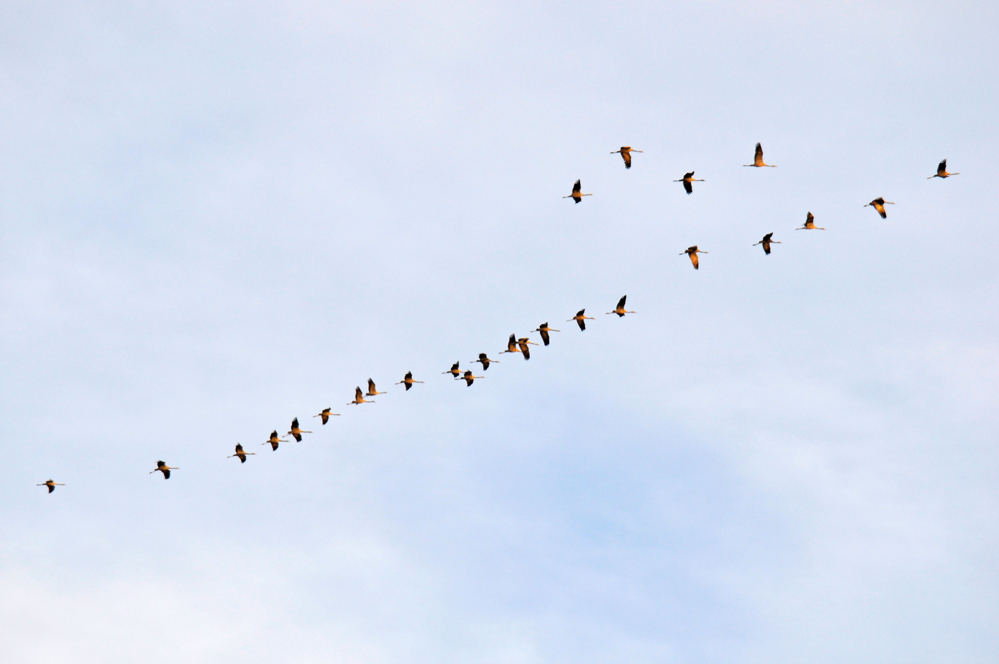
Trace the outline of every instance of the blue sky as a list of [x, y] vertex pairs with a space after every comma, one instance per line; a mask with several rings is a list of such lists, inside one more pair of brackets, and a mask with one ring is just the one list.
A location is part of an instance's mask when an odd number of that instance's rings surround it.
[[[987, 3], [456, 4], [12, 2], [0, 6], [0, 408], [6, 439], [0, 486], [0, 650], [13, 662], [606, 662], [991, 662], [996, 651], [999, 486], [996, 199], [997, 8]], [[440, 374], [546, 322], [561, 330], [527, 362], [506, 355], [470, 388]], [[259, 443], [297, 417], [315, 433], [272, 452]], [[370, 406], [344, 406], [369, 376], [387, 393]], [[745, 169], [759, 140], [776, 169]], [[691, 169], [705, 179], [690, 197], [673, 181]], [[624, 144], [643, 150], [629, 171], [612, 151]], [[565, 321], [583, 306], [595, 319], [584, 334]], [[563, 199], [578, 177], [593, 195], [578, 205]], [[158, 458], [180, 468], [168, 482], [148, 474]], [[885, 221], [863, 205], [879, 195], [894, 202]], [[680, 252], [693, 243], [708, 251], [698, 272]], [[256, 453], [245, 465], [226, 458], [237, 441]], [[770, 231], [781, 242], [768, 257], [752, 244]], [[634, 317], [604, 316], [625, 292]], [[959, 177], [926, 181], [943, 157]], [[426, 382], [407, 393], [395, 384], [408, 370]], [[344, 414], [323, 427], [310, 416], [328, 406]], [[796, 233], [809, 210], [827, 230]], [[67, 483], [50, 496], [34, 485], [50, 478]]]

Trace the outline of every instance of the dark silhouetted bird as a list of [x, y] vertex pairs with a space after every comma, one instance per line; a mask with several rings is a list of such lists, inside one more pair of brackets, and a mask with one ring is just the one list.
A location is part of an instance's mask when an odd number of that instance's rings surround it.
[[693, 189], [691, 183], [697, 181], [703, 182], [703, 179], [697, 179], [693, 178], [694, 171], [685, 174], [682, 179], [678, 180], [674, 180], [673, 182], [682, 182], [685, 190], [688, 195], [693, 193]]
[[771, 244], [776, 243], [781, 243], [781, 242], [772, 240], [773, 232], [766, 234], [760, 242], [756, 243], [752, 246], [762, 245], [764, 250], [765, 254], [769, 255], [771, 252]]

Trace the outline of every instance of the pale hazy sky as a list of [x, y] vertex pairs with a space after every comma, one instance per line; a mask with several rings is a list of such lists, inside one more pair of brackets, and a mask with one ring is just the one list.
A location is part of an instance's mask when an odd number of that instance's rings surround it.
[[[986, 663], [999, 651], [999, 386], [998, 11], [995, 3], [756, 2], [624, 3], [13, 2], [0, 4], [0, 395], [5, 452], [0, 481], [0, 659], [18, 664], [147, 662], [415, 664]], [[547, 322], [562, 330], [528, 362], [507, 354], [470, 388], [439, 373]], [[316, 433], [273, 452], [259, 444], [297, 416]], [[386, 393], [369, 406], [344, 406], [370, 375]], [[759, 140], [775, 169], [745, 169]], [[595, 319], [584, 334], [564, 321], [584, 306]], [[692, 169], [704, 180], [690, 197], [673, 181]], [[894, 202], [886, 221], [862, 205], [880, 195]], [[629, 171], [612, 151], [624, 144], [643, 150]], [[593, 195], [578, 205], [563, 199], [578, 177]], [[696, 273], [681, 251], [693, 243], [708, 251]], [[180, 468], [169, 481], [148, 474], [158, 458]], [[781, 242], [769, 257], [751, 245], [769, 231]], [[245, 465], [227, 457], [237, 440], [256, 453]], [[395, 383], [409, 370], [426, 383], [405, 394]], [[634, 317], [604, 316], [625, 292]], [[312, 416], [327, 405], [344, 414], [323, 428]], [[927, 180], [943, 157], [960, 177]], [[827, 230], [796, 233], [809, 210]], [[51, 495], [33, 485], [51, 478], [67, 484]]]

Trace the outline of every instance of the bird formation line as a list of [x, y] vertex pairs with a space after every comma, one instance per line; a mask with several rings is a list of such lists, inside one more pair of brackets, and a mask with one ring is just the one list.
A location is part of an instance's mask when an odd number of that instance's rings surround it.
[[[530, 345], [539, 345], [528, 337], [519, 337], [514, 333], [509, 336], [506, 349], [499, 353], [520, 353], [525, 360], [531, 360]], [[378, 390], [373, 379], [367, 378], [368, 392], [363, 392], [359, 386], [355, 388], [354, 400], [346, 405], [372, 404], [376, 402], [365, 398], [386, 394]], [[471, 370], [461, 371], [460, 362], [455, 362], [444, 374], [449, 374], [457, 381], [464, 381], [469, 388], [477, 380], [485, 377], [474, 375]], [[884, 220], [888, 217], [884, 206], [896, 204], [879, 196], [862, 207], [873, 207]], [[550, 346], [552, 332], [561, 332], [545, 322], [530, 332], [539, 332], [544, 346]], [[695, 270], [700, 269], [698, 254], [709, 254], [694, 245], [679, 253], [688, 256]], [[624, 146], [610, 154], [621, 154], [626, 170], [632, 167], [632, 153], [643, 153], [628, 146]], [[755, 148], [753, 163], [742, 165], [749, 167], [777, 167], [763, 162], [763, 146], [758, 142]], [[294, 417], [288, 434], [301, 443], [304, 435], [314, 433], [300, 428], [298, 418]], [[773, 239], [773, 232], [768, 232], [753, 246], [762, 245], [765, 254], [771, 254], [772, 245], [782, 243]], [[693, 193], [692, 183], [705, 181], [693, 178], [695, 171], [689, 171], [680, 179], [672, 182], [681, 182], [688, 195]], [[159, 460], [151, 474], [160, 472], [165, 480], [171, 478], [171, 471], [180, 469]], [[570, 195], [562, 198], [572, 198], [576, 204], [592, 193], [582, 193], [581, 181], [577, 178]], [[615, 308], [605, 315], [615, 314], [620, 318], [637, 312], [625, 310], [627, 295], [621, 297]], [[575, 321], [581, 331], [587, 330], [585, 321], [595, 319], [585, 315], [586, 308], [580, 310], [566, 322]], [[262, 445], [270, 445], [273, 452], [277, 451], [281, 443], [289, 440], [280, 438], [276, 428]], [[943, 179], [960, 174], [947, 172], [947, 159], [939, 163], [936, 173], [926, 179], [939, 178]], [[242, 444], [236, 443], [234, 453], [226, 458], [238, 457], [242, 465], [248, 458], [257, 454], [243, 450]], [[412, 371], [408, 371], [402, 381], [394, 384], [403, 385], [406, 393], [416, 384], [425, 383], [414, 379]], [[500, 362], [489, 358], [484, 352], [471, 362], [481, 364], [483, 371], [487, 371], [491, 364]], [[827, 230], [815, 225], [813, 214], [809, 211], [803, 226], [794, 230]], [[314, 417], [320, 418], [324, 427], [332, 417], [340, 417], [330, 408], [325, 408]], [[50, 479], [36, 486], [46, 486], [49, 494], [54, 493], [55, 487], [66, 485]]]

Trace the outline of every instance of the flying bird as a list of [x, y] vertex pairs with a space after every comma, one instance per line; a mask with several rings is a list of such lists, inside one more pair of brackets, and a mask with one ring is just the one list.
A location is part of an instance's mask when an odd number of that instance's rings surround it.
[[637, 312], [625, 310], [625, 306], [627, 295], [623, 295], [620, 299], [615, 309], [610, 312], [606, 312], [607, 315], [616, 314], [620, 317], [624, 317], [626, 313], [627, 314], [631, 313], [632, 314]]
[[474, 376], [470, 370], [468, 370], [457, 380], [465, 380], [467, 386], [471, 386], [476, 378], [483, 378], [483, 376]]
[[632, 164], [631, 153], [634, 152], [640, 153], [643, 151], [637, 150], [633, 150], [631, 147], [625, 146], [620, 148], [620, 150], [612, 152], [611, 154], [615, 154], [620, 153], [624, 161], [626, 169], [630, 169]]
[[170, 479], [170, 470], [180, 469], [176, 467], [171, 467], [167, 465], [164, 461], [160, 460], [157, 463], [157, 467], [154, 471], [150, 471], [149, 475], [156, 472], [162, 472], [165, 480]]
[[228, 458], [238, 457], [241, 463], [245, 463], [247, 455], [255, 455], [255, 453], [246, 453], [243, 448], [241, 444], [237, 443], [235, 447], [235, 454], [227, 457]]
[[781, 243], [781, 242], [772, 240], [773, 233], [771, 232], [766, 234], [761, 241], [756, 243], [752, 246], [762, 245], [764, 250], [765, 254], [769, 255], [771, 252], [771, 243]]
[[682, 182], [685, 190], [688, 195], [692, 194], [693, 190], [691, 182], [699, 181], [703, 182], [703, 179], [697, 179], [693, 178], [694, 171], [691, 172], [684, 174], [683, 178], [679, 180], [675, 180], [672, 182]]
[[292, 420], [291, 429], [286, 435], [292, 435], [298, 443], [302, 441], [302, 433], [308, 433], [310, 434], [314, 432], [308, 431], [304, 431], [300, 429], [299, 424], [297, 417]]
[[814, 217], [811, 212], [808, 212], [806, 220], [802, 228], [797, 228], [794, 230], [811, 230], [815, 229], [822, 230], [827, 230], [824, 228], [814, 226]]
[[945, 159], [940, 162], [937, 169], [937, 173], [933, 175], [928, 177], [927, 179], [931, 179], [937, 177], [945, 179], [946, 178], [954, 175], [958, 175], [961, 173], [947, 173], [946, 168], [947, 160]]
[[585, 308], [580, 310], [579, 310], [575, 316], [566, 322], [576, 321], [581, 331], [586, 331], [585, 319], [593, 320], [593, 318], [585, 316]]
[[774, 165], [768, 165], [763, 162], [763, 151], [761, 143], [758, 142], [755, 149], [754, 162], [743, 166], [760, 167], [777, 167]]
[[508, 344], [506, 350], [500, 352], [500, 354], [507, 353], [515, 353], [520, 352], [517, 339], [515, 334], [511, 334], [508, 340]]
[[494, 362], [499, 363], [498, 361], [488, 358], [487, 353], [480, 353], [477, 360], [473, 360], [472, 362], [478, 362], [482, 364], [483, 370], [488, 370], [490, 363]]
[[272, 451], [277, 451], [280, 442], [289, 442], [285, 439], [280, 439], [276, 430], [274, 430], [267, 441], [263, 444], [265, 445], [270, 444], [272, 447]]
[[865, 207], [872, 206], [880, 215], [883, 219], [887, 218], [887, 214], [884, 207], [885, 204], [894, 204], [896, 203], [885, 201], [883, 197], [879, 197], [864, 206]]
[[577, 180], [573, 187], [572, 194], [568, 196], [564, 196], [563, 198], [573, 198], [575, 203], [578, 204], [581, 200], [583, 196], [592, 196], [592, 193], [581, 193], [581, 181]]
[[381, 392], [377, 391], [374, 381], [370, 377], [367, 382], [368, 384], [368, 390], [365, 396], [375, 396], [379, 394], [385, 394], [385, 392]]
[[699, 250], [696, 244], [692, 247], [687, 247], [686, 251], [681, 251], [680, 254], [682, 257], [686, 253], [690, 258], [690, 262], [693, 263], [695, 270], [701, 270], [701, 262], [697, 258], [697, 254], [705, 254], [709, 252]]
[[455, 377], [460, 377], [461, 371], [460, 373], [459, 366], [460, 362], [455, 362], [452, 366], [448, 371], [442, 372], [442, 374], [450, 374]]
[[413, 379], [413, 376], [411, 370], [405, 374], [404, 380], [396, 384], [405, 384], [405, 390], [407, 391], [411, 388], [414, 383], [423, 383], [423, 381], [417, 381]]
[[359, 386], [355, 388], [355, 397], [354, 401], [348, 403], [347, 405], [356, 405], [364, 403], [376, 403], [374, 402], [365, 400], [364, 395], [360, 387]]
[[321, 413], [313, 416], [314, 417], [321, 417], [322, 426], [326, 424], [331, 416], [340, 416], [340, 414], [334, 413], [331, 412], [331, 408], [324, 408]]
[[523, 355], [525, 360], [530, 360], [530, 352], [529, 345], [537, 345], [536, 343], [529, 340], [526, 336], [525, 338], [521, 338], [517, 341], [520, 351]]
[[38, 484], [36, 486], [48, 486], [48, 493], [50, 494], [54, 491], [56, 486], [65, 486], [65, 484], [59, 483], [55, 483], [51, 478], [44, 483]]
[[547, 322], [545, 322], [536, 329], [531, 331], [540, 332], [544, 345], [548, 346], [550, 342], [550, 332], [560, 332], [560, 330], [554, 329], [549, 327]]

